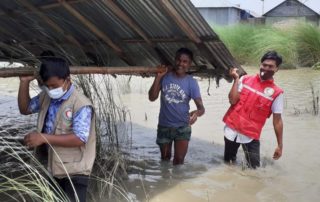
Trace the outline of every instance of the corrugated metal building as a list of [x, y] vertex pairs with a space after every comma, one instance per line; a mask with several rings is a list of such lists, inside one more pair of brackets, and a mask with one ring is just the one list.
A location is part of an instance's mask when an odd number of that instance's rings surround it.
[[237, 5], [231, 4], [225, 1], [221, 0], [217, 1], [213, 0], [203, 0], [201, 1], [193, 1], [194, 4], [204, 18], [209, 24], [210, 25], [218, 25], [223, 26], [237, 24], [241, 22], [241, 21], [245, 21], [249, 19], [254, 17], [254, 14], [247, 10], [241, 8]]
[[298, 21], [309, 22], [316, 25], [319, 25], [320, 17], [320, 15], [315, 11], [304, 4], [297, 0], [285, 0], [277, 6], [272, 9], [264, 14], [266, 24], [271, 24], [284, 22], [291, 21]]
[[166, 61], [173, 62], [176, 49], [183, 47], [188, 47], [195, 53], [194, 67], [204, 67], [212, 72], [212, 76], [230, 78], [227, 71], [231, 67], [237, 67], [244, 72], [225, 46], [189, 0], [65, 0], [61, 1], [51, 0], [0, 0], [0, 60], [15, 60], [29, 64], [34, 64], [41, 52], [49, 50], [58, 55], [66, 57], [71, 64], [75, 66], [155, 66]]

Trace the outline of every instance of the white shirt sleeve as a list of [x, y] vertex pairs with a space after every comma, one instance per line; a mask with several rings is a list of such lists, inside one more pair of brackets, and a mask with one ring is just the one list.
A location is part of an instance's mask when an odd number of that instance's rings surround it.
[[283, 113], [284, 99], [283, 93], [282, 93], [278, 95], [273, 102], [271, 108], [272, 112], [275, 113], [279, 114]]
[[238, 88], [238, 92], [241, 92], [243, 88], [243, 80], [244, 76], [243, 76], [239, 79]]

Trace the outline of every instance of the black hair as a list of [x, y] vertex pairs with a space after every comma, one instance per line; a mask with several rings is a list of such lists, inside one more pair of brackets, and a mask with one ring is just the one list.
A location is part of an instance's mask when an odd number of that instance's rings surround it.
[[44, 58], [45, 57], [53, 57], [56, 55], [50, 50], [47, 50], [43, 51], [40, 55], [40, 57]]
[[276, 62], [277, 68], [280, 64], [281, 66], [282, 60], [282, 56], [280, 55], [275, 51], [267, 51], [269, 52], [265, 53], [261, 59], [261, 63], [266, 60], [268, 59], [273, 60]]
[[176, 51], [176, 55], [175, 58], [179, 58], [182, 54], [188, 55], [188, 56], [192, 62], [193, 60], [193, 53], [190, 49], [186, 48], [181, 48]]
[[60, 79], [65, 79], [70, 76], [70, 71], [68, 63], [63, 59], [62, 58], [52, 57], [46, 57], [41, 59], [41, 64], [39, 74], [41, 78], [43, 81], [44, 82], [48, 81], [50, 77], [57, 77]]

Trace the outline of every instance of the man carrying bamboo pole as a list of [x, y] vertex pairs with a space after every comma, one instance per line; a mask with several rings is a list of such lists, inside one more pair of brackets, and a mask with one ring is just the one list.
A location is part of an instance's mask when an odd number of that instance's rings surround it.
[[236, 155], [240, 144], [242, 145], [249, 168], [256, 168], [260, 166], [260, 137], [261, 131], [265, 123], [266, 119], [273, 115], [273, 124], [278, 144], [274, 152], [273, 157], [276, 160], [280, 158], [282, 154], [283, 143], [282, 139], [283, 133], [283, 124], [281, 116], [283, 109], [283, 90], [274, 83], [273, 75], [277, 72], [282, 61], [282, 57], [278, 55], [276, 51], [269, 51], [261, 59], [260, 70], [260, 74], [252, 76], [246, 75], [240, 78], [236, 68], [230, 70], [230, 75], [234, 78], [234, 82], [229, 94], [230, 107], [223, 119], [226, 125], [224, 129], [225, 135], [225, 145], [224, 160], [227, 162], [234, 162], [236, 159]]
[[[156, 143], [159, 145], [161, 153], [161, 159], [165, 161], [170, 161], [171, 158], [172, 142], [174, 142], [174, 154], [173, 163], [174, 165], [183, 164], [188, 149], [188, 145], [191, 135], [191, 125], [196, 122], [197, 118], [198, 117], [203, 115], [205, 111], [202, 101], [198, 84], [196, 80], [186, 73], [192, 64], [193, 54], [189, 49], [181, 48], [176, 52], [175, 65], [172, 71], [168, 72], [166, 70], [157, 74], [153, 83], [149, 91], [149, 101], [155, 101], [158, 97], [161, 90], [161, 103]], [[189, 113], [190, 108], [189, 103], [192, 98], [196, 105], [197, 109]]]
[[34, 113], [38, 113], [37, 131], [27, 134], [24, 139], [25, 144], [30, 148], [36, 148], [36, 156], [44, 155], [40, 153], [40, 148], [47, 150], [47, 166], [49, 171], [64, 191], [71, 201], [76, 201], [77, 198], [82, 202], [86, 200], [86, 190], [88, 185], [88, 181], [93, 165], [96, 153], [95, 118], [92, 104], [87, 98], [76, 90], [70, 80], [70, 72], [68, 64], [65, 60], [58, 58], [51, 57], [43, 59], [39, 73], [44, 85], [43, 90], [40, 94], [31, 99], [29, 93], [29, 84], [35, 78], [32, 76], [20, 77], [20, 84], [18, 98], [18, 102], [20, 113], [26, 115]]

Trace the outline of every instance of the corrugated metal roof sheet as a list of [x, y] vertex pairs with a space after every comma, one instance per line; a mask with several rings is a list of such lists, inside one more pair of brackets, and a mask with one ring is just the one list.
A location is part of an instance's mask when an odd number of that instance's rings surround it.
[[35, 58], [44, 50], [51, 50], [57, 55], [64, 56], [74, 65], [88, 66], [92, 65], [105, 66], [132, 66], [141, 65], [156, 66], [164, 60], [173, 61], [175, 52], [179, 47], [187, 47], [194, 51], [195, 56], [195, 65], [205, 66], [210, 69], [215, 69], [214, 73], [225, 77], [229, 68], [233, 66], [241, 68], [231, 55], [225, 46], [189, 0], [71, 0], [67, 1], [43, 0], [0, 0], [0, 59], [14, 59], [30, 63], [35, 62]]

